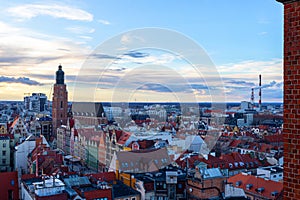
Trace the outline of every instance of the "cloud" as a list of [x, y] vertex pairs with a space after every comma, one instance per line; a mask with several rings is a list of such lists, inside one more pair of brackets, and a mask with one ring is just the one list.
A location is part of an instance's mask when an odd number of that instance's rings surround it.
[[140, 90], [149, 90], [159, 92], [168, 92], [166, 93], [172, 92], [169, 88], [160, 84], [145, 84], [143, 85], [137, 89]]
[[226, 81], [226, 83], [232, 84], [240, 86], [254, 87], [256, 85], [252, 82], [249, 82], [241, 80], [229, 80], [231, 81]]
[[78, 34], [85, 34], [94, 33], [95, 31], [95, 29], [93, 28], [78, 26], [74, 26], [70, 27], [66, 27], [65, 30], [66, 30], [73, 33]]
[[240, 62], [233, 63], [229, 63], [225, 65], [217, 66], [217, 68], [220, 74], [223, 78], [239, 78], [242, 76], [246, 78], [258, 78], [259, 73], [269, 77], [272, 75], [275, 75], [279, 77], [278, 75], [282, 74], [283, 66], [283, 64], [282, 59], [271, 59], [273, 60], [262, 61], [252, 60], [248, 60]]
[[277, 84], [276, 81], [272, 81], [268, 84], [261, 85], [263, 86], [261, 87], [262, 89], [265, 88], [269, 88], [275, 86]]
[[111, 71], [116, 71], [119, 72], [124, 71], [128, 68], [123, 67], [121, 68], [109, 69]]
[[78, 37], [85, 40], [92, 40], [94, 38], [89, 36], [82, 36], [84, 35]]
[[90, 56], [96, 59], [109, 59], [116, 60], [121, 59], [121, 58], [117, 56], [104, 54], [100, 53], [93, 53], [95, 54], [91, 54]]
[[260, 24], [270, 24], [270, 21], [267, 19], [262, 18], [258, 20], [257, 23]]
[[0, 82], [13, 83], [19, 83], [27, 85], [44, 85], [36, 81], [29, 79], [31, 78], [26, 77], [22, 77], [16, 78], [12, 77], [0, 76]]
[[207, 90], [208, 88], [208, 86], [201, 84], [191, 84], [191, 88], [197, 90]]
[[76, 8], [64, 5], [50, 4], [49, 5], [43, 4], [24, 4], [26, 5], [15, 6], [17, 7], [12, 7], [7, 10], [11, 15], [19, 19], [20, 20], [27, 20], [36, 17], [40, 15], [45, 15], [50, 16], [56, 18], [61, 18], [69, 20], [86, 21], [93, 21], [93, 15], [88, 12], [81, 9]]
[[267, 35], [269, 33], [267, 32], [263, 31], [265, 32], [259, 32], [258, 35]]
[[101, 19], [97, 20], [98, 22], [104, 25], [110, 25], [111, 23], [109, 21]]
[[149, 56], [149, 54], [147, 53], [139, 52], [135, 51], [131, 51], [128, 53], [123, 54], [134, 58], [143, 58]]

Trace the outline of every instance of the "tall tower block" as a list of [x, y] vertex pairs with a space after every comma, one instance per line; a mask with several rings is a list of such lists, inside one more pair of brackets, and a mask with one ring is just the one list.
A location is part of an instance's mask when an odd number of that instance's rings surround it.
[[261, 101], [262, 95], [261, 86], [262, 88], [261, 83], [261, 74], [259, 74], [259, 110], [262, 111], [262, 105]]
[[56, 138], [56, 132], [58, 127], [62, 125], [66, 125], [67, 123], [68, 102], [68, 93], [66, 88], [66, 84], [64, 82], [64, 73], [62, 70], [62, 66], [60, 65], [58, 66], [58, 70], [56, 73], [56, 83], [54, 84], [53, 91], [52, 110], [53, 131], [53, 134]]

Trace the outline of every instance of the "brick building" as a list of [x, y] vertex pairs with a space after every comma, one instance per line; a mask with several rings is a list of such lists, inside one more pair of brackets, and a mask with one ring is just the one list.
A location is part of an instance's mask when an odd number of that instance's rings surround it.
[[300, 56], [300, 0], [276, 0], [284, 4], [284, 126], [283, 130], [284, 138], [284, 193], [285, 199], [300, 199], [300, 184], [299, 180], [300, 176], [300, 129], [300, 71], [300, 64], [299, 60]]
[[18, 178], [18, 174], [15, 170], [14, 172], [6, 172], [0, 173], [0, 181], [1, 185], [0, 190], [0, 195], [1, 199], [5, 199], [18, 200], [19, 198], [19, 193]]
[[56, 83], [54, 84], [54, 88], [52, 106], [52, 111], [53, 129], [53, 133], [55, 137], [57, 128], [61, 126], [62, 125], [66, 125], [67, 123], [68, 102], [68, 93], [66, 88], [66, 84], [64, 82], [64, 73], [62, 70], [62, 66], [60, 65], [58, 66], [58, 70], [56, 73]]
[[192, 200], [193, 199], [202, 199], [221, 198], [224, 191], [225, 186], [226, 178], [222, 172], [219, 168], [213, 168], [207, 169], [207, 164], [206, 164], [202, 162], [197, 166], [195, 175], [192, 177], [187, 179], [187, 198]]

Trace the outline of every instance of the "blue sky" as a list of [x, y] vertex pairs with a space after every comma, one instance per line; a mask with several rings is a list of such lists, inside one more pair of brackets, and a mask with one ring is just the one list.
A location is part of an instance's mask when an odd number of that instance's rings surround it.
[[[101, 65], [103, 60], [114, 63], [109, 67], [113, 68], [99, 79], [102, 69], [87, 71], [94, 75], [94, 80], [90, 79], [85, 81], [78, 76], [87, 57], [106, 41], [120, 34], [136, 29], [151, 27], [173, 30], [195, 42], [201, 47], [211, 59], [223, 82], [223, 89], [226, 101], [234, 101], [249, 100], [252, 87], [256, 88], [258, 83], [258, 75], [262, 73], [263, 81], [263, 101], [269, 101], [282, 102], [283, 6], [274, 0], [220, 1], [213, 0], [175, 1], [168, 0], [164, 1], [132, 1], [128, 0], [116, 1], [99, 1], [68, 0], [64, 1], [2, 1], [0, 5], [1, 12], [0, 19], [0, 95], [2, 100], [22, 100], [24, 93], [33, 92], [44, 92], [49, 96], [54, 80], [53, 76], [60, 62], [66, 74], [70, 100], [90, 100], [111, 101], [116, 93], [120, 94], [125, 91], [126, 86], [134, 82], [134, 88], [138, 88], [131, 92], [130, 98], [122, 101], [129, 101], [134, 99], [140, 101], [178, 101], [178, 96], [189, 94], [198, 101], [210, 101], [212, 92], [207, 90], [207, 85], [214, 78], [202, 76], [202, 81], [195, 81], [197, 77], [189, 64], [181, 57], [165, 51], [153, 50], [142, 50], [133, 52], [129, 49], [125, 56], [107, 55], [96, 64]], [[176, 77], [163, 77], [168, 80], [175, 80], [183, 77], [191, 88], [184, 91], [183, 87], [179, 84], [175, 86], [160, 80], [155, 83], [157, 76], [151, 73], [149, 64], [169, 66], [169, 70], [176, 72]], [[142, 79], [123, 83], [122, 89], [116, 87], [117, 80], [124, 80], [133, 70], [138, 68], [142, 73]], [[86, 88], [93, 88], [93, 99], [86, 99]], [[211, 89], [220, 90], [219, 86], [214, 85]], [[131, 75], [131, 80], [136, 78]], [[156, 38], [160, 37], [158, 32]]]

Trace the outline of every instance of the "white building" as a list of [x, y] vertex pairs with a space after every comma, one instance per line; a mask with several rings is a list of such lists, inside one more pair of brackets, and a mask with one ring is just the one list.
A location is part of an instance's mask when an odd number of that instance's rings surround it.
[[52, 196], [62, 194], [65, 189], [65, 184], [60, 180], [56, 178], [52, 177], [51, 178], [40, 181], [34, 182], [29, 182], [23, 181], [21, 185], [21, 199], [24, 200], [33, 200], [37, 198], [38, 197], [46, 198]]
[[[28, 137], [27, 137], [24, 142], [15, 147], [14, 159], [15, 159], [14, 169], [18, 171], [18, 172], [20, 176], [23, 173], [27, 174], [28, 173], [27, 162], [27, 157], [29, 153], [31, 153], [36, 146], [36, 137], [32, 135]], [[40, 136], [42, 137], [42, 143], [47, 145], [48, 146], [49, 146], [44, 136]]]
[[278, 182], [283, 180], [283, 167], [279, 166], [269, 166], [267, 167], [258, 168], [257, 170], [257, 174], [260, 175], [261, 178], [266, 178], [273, 181], [277, 181]]
[[105, 107], [103, 108], [105, 113], [108, 120], [111, 120], [115, 118], [113, 117], [120, 117], [122, 115], [123, 111], [121, 107]]
[[241, 100], [240, 109], [244, 111], [250, 108], [250, 102], [246, 101], [242, 101]]

